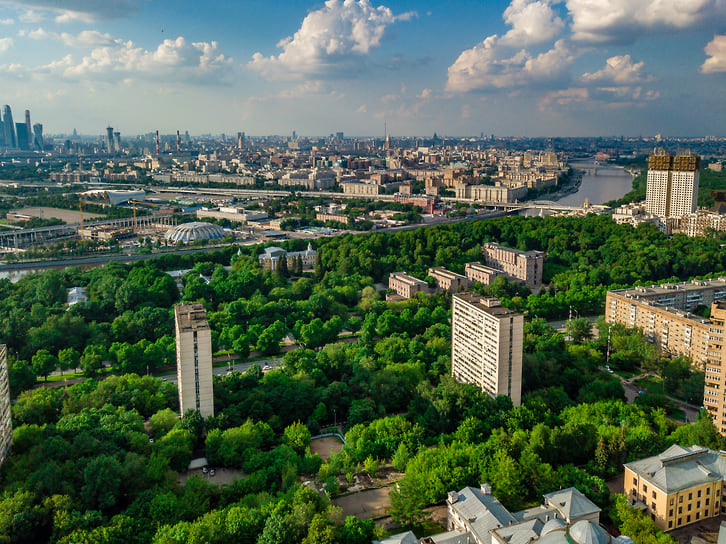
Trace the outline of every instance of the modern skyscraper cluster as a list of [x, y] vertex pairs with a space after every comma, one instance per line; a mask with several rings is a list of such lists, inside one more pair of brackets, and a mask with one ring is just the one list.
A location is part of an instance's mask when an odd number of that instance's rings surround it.
[[4, 105], [2, 109], [2, 117], [0, 120], [0, 148], [5, 149], [17, 149], [26, 151], [33, 150], [39, 151], [43, 150], [44, 144], [42, 132], [44, 125], [37, 123], [31, 126], [30, 111], [25, 109], [24, 122], [18, 123], [14, 123], [12, 112], [9, 105]]
[[667, 154], [662, 148], [649, 157], [645, 208], [647, 212], [662, 218], [679, 218], [696, 211], [699, 184], [700, 162], [700, 157], [687, 153], [675, 156]]

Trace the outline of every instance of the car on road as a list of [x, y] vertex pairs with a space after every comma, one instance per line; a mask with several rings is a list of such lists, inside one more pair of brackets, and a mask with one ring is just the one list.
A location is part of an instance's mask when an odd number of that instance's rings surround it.
[[267, 364], [262, 367], [263, 372], [265, 370], [270, 370], [273, 368], [269, 365]]
[[204, 465], [206, 466], [203, 466], [202, 470], [203, 474], [207, 474], [209, 471], [209, 470], [208, 466]]
[[214, 470], [213, 468], [209, 470], [209, 476], [211, 477], [215, 476], [215, 468]]
[[605, 368], [607, 372], [613, 374], [611, 373], [615, 373], [614, 372], [609, 365], [606, 365]]

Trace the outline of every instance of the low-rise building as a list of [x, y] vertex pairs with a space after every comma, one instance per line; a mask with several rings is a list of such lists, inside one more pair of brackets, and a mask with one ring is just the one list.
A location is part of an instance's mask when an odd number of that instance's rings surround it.
[[254, 210], [247, 210], [241, 207], [225, 206], [214, 209], [204, 208], [197, 210], [196, 214], [199, 219], [203, 218], [226, 219], [232, 222], [243, 223], [251, 221], [257, 221], [268, 218], [268, 213], [264, 211]]
[[434, 267], [428, 269], [428, 275], [432, 277], [436, 282], [437, 288], [452, 293], [465, 290], [471, 287], [471, 281], [467, 277], [450, 271], [443, 267]]
[[678, 528], [726, 513], [726, 508], [722, 503], [723, 494], [726, 490], [726, 457], [723, 452], [718, 452], [696, 445], [688, 447], [673, 445], [661, 454], [629, 463], [624, 464], [624, 492], [631, 503], [647, 511], [658, 527], [667, 532]]
[[496, 243], [488, 242], [483, 245], [482, 250], [487, 265], [503, 271], [507, 277], [525, 285], [534, 293], [538, 293], [542, 286], [543, 265], [546, 253], [539, 251], [524, 251], [506, 247]]
[[288, 252], [282, 248], [274, 246], [265, 248], [264, 252], [258, 257], [260, 264], [264, 270], [268, 270], [273, 272], [280, 269], [282, 259], [286, 260], [288, 270], [293, 271], [299, 258], [303, 269], [311, 269], [315, 266], [317, 258], [317, 251], [313, 249], [309, 242], [306, 250], [298, 252]]
[[431, 292], [427, 282], [408, 275], [402, 272], [395, 272], [390, 274], [388, 281], [388, 287], [394, 291], [400, 297], [404, 299], [409, 299], [414, 295], [420, 292], [427, 293]]
[[374, 543], [375, 544], [530, 544], [538, 542], [542, 544], [634, 544], [628, 536], [612, 537], [599, 523], [600, 508], [574, 487], [545, 494], [543, 504], [512, 514], [493, 496], [489, 484], [482, 484], [479, 488], [469, 487], [449, 492], [447, 498], [447, 532], [418, 540], [412, 532], [402, 533]]
[[478, 282], [486, 285], [490, 285], [496, 276], [504, 275], [503, 271], [484, 265], [479, 262], [472, 262], [470, 263], [466, 263], [465, 268], [465, 274], [467, 278], [473, 282]]
[[457, 199], [466, 199], [479, 202], [496, 203], [511, 203], [526, 196], [528, 192], [527, 185], [522, 185], [515, 187], [509, 187], [505, 185], [472, 185], [459, 183], [455, 185], [455, 195]]

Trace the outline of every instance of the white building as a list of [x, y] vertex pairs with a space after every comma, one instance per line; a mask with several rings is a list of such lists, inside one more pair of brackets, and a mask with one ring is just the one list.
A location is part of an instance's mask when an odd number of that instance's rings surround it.
[[514, 406], [520, 405], [521, 399], [523, 334], [523, 316], [502, 306], [498, 298], [490, 297], [483, 297], [475, 293], [453, 294], [452, 325], [452, 376], [460, 382], [474, 384], [493, 397], [503, 395], [510, 397]]
[[214, 415], [214, 404], [212, 378], [212, 356], [211, 331], [206, 316], [206, 311], [201, 303], [175, 306], [175, 320], [178, 390], [179, 396], [180, 412], [181, 416], [188, 410], [197, 410], [204, 419]]
[[674, 156], [666, 154], [661, 148], [656, 154], [649, 156], [646, 195], [646, 211], [661, 217], [680, 217], [695, 212], [697, 203], [700, 171], [700, 157], [689, 154]]

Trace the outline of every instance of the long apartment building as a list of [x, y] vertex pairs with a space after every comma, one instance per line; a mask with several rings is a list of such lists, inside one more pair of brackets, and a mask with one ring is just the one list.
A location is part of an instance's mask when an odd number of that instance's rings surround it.
[[673, 445], [661, 454], [629, 463], [624, 465], [624, 492], [631, 503], [645, 510], [662, 530], [669, 531], [707, 519], [726, 514], [726, 507], [723, 503], [723, 496], [726, 491], [726, 458], [723, 452], [718, 452], [696, 445], [688, 447]]
[[452, 323], [452, 375], [458, 382], [474, 384], [493, 397], [503, 395], [510, 397], [515, 407], [521, 404], [523, 332], [523, 316], [507, 308], [503, 307], [498, 299], [493, 297], [483, 297], [475, 293], [453, 294]]
[[[672, 357], [682, 355], [690, 357], [693, 363], [705, 372], [704, 405], [710, 413], [719, 432], [726, 435], [726, 366], [722, 366], [726, 360], [726, 352], [724, 340], [724, 324], [726, 320], [726, 278], [718, 278], [713, 280], [645, 287], [608, 292], [606, 302], [606, 321], [613, 323], [619, 323], [629, 327], [641, 328], [646, 339], [654, 344], [665, 355]], [[710, 318], [706, 319], [689, 312], [700, 305], [710, 305], [711, 311]]]

